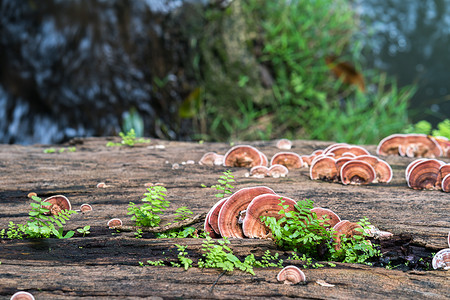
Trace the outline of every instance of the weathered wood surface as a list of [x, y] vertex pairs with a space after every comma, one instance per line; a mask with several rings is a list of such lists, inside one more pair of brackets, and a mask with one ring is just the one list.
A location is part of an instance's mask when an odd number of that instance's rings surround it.
[[[42, 151], [49, 146], [34, 146], [0, 145], [0, 152], [0, 228], [6, 228], [9, 221], [17, 223], [26, 222], [29, 208], [28, 192], [36, 192], [41, 198], [61, 193], [70, 199], [75, 209], [87, 202], [95, 209], [91, 212], [74, 216], [65, 229], [74, 229], [87, 225], [91, 225], [91, 234], [85, 237], [77, 236], [68, 240], [2, 240], [0, 244], [0, 297], [6, 299], [17, 290], [29, 290], [39, 299], [68, 299], [80, 297], [104, 299], [129, 299], [156, 296], [167, 298], [248, 298], [263, 297], [328, 299], [369, 298], [420, 298], [441, 299], [450, 297], [450, 273], [446, 271], [397, 271], [358, 265], [340, 264], [335, 268], [306, 269], [308, 284], [301, 286], [288, 286], [278, 283], [275, 278], [279, 269], [256, 269], [256, 277], [236, 271], [217, 280], [221, 272], [214, 270], [184, 269], [167, 267], [139, 267], [138, 261], [163, 259], [176, 251], [175, 243], [187, 245], [190, 254], [200, 256], [201, 239], [170, 240], [152, 239], [147, 232], [142, 239], [135, 239], [132, 232], [117, 233], [106, 228], [107, 221], [114, 217], [121, 218], [126, 225], [132, 225], [126, 211], [129, 201], [138, 202], [143, 196], [146, 183], [161, 183], [168, 189], [167, 198], [172, 203], [166, 215], [173, 213], [178, 207], [187, 206], [196, 214], [205, 213], [216, 201], [214, 189], [200, 187], [204, 184], [211, 187], [226, 168], [184, 164], [188, 160], [196, 161], [209, 150], [224, 154], [231, 146], [214, 142], [202, 144], [153, 140], [150, 146], [165, 145], [164, 150], [146, 146], [106, 148], [106, 138], [80, 139], [75, 153], [46, 154]], [[248, 169], [232, 169], [236, 179], [236, 188], [259, 185], [266, 185], [282, 195], [295, 199], [311, 198], [318, 206], [330, 208], [343, 218], [355, 221], [364, 216], [380, 229], [393, 232], [397, 236], [410, 236], [412, 245], [425, 246], [434, 251], [447, 247], [446, 238], [450, 229], [450, 195], [439, 191], [416, 191], [407, 188], [404, 178], [404, 168], [413, 159], [397, 157], [386, 157], [394, 171], [394, 180], [389, 184], [375, 184], [367, 186], [348, 186], [309, 180], [307, 168], [291, 172], [287, 178], [270, 178], [258, 179], [244, 176]], [[231, 246], [238, 255], [261, 254], [267, 249], [277, 251], [272, 242], [255, 240], [234, 240]], [[313, 150], [325, 147], [331, 143], [310, 141], [295, 141], [293, 151], [302, 154], [310, 154]], [[275, 148], [275, 142], [253, 142], [252, 144], [265, 153], [269, 158], [279, 150]], [[336, 286], [323, 287], [314, 282], [320, 278]], [[95, 188], [98, 182], [106, 182], [108, 188]], [[375, 147], [369, 145], [368, 150], [374, 153]], [[180, 164], [178, 169], [171, 168], [174, 163]]]

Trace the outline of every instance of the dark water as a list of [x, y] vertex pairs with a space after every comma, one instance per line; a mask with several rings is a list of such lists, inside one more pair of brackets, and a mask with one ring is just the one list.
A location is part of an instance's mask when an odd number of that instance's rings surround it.
[[364, 32], [371, 35], [367, 42], [367, 62], [375, 67], [385, 71], [398, 79], [399, 84], [403, 86], [415, 83], [419, 88], [411, 103], [410, 115], [414, 121], [426, 119], [435, 124], [443, 119], [450, 118], [450, 0], [357, 0], [357, 8], [364, 21]]

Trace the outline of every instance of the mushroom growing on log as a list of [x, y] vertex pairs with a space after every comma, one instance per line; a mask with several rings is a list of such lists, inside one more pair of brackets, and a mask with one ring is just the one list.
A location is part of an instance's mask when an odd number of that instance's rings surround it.
[[281, 139], [277, 141], [276, 146], [278, 149], [287, 150], [291, 149], [292, 147], [292, 142], [290, 140], [286, 139]]
[[446, 270], [449, 270], [450, 268], [450, 248], [445, 248], [447, 249], [443, 249], [436, 253], [434, 257], [433, 256], [432, 265], [435, 270], [436, 269], [442, 268]]
[[107, 224], [107, 226], [111, 229], [115, 228], [116, 227], [122, 226], [123, 224], [121, 220], [117, 218], [112, 218], [114, 219], [109, 220]]
[[[341, 246], [341, 241], [343, 234], [347, 238], [351, 238], [355, 235], [360, 235], [364, 234], [362, 232], [363, 228], [359, 224], [351, 222], [347, 220], [343, 220], [339, 222], [332, 228], [336, 231], [335, 242], [335, 250], [339, 250]], [[356, 230], [356, 229], [360, 229], [361, 230]]]
[[313, 180], [317, 180], [338, 181], [339, 179], [339, 175], [334, 158], [326, 156], [322, 156], [316, 158], [313, 162], [310, 168], [310, 178]]
[[318, 219], [322, 220], [327, 219], [324, 223], [329, 225], [332, 228], [338, 223], [341, 221], [340, 217], [335, 213], [332, 210], [320, 207], [316, 207], [312, 209], [311, 208], [311, 212], [316, 214], [317, 218]]
[[268, 176], [269, 170], [270, 169], [265, 166], [255, 166], [250, 169], [250, 175], [254, 177], [261, 178], [265, 178], [263, 177]]
[[251, 238], [267, 238], [271, 234], [269, 229], [261, 220], [261, 216], [274, 217], [278, 220], [283, 216], [278, 212], [283, 208], [280, 206], [281, 200], [286, 201], [282, 204], [289, 206], [283, 210], [286, 212], [295, 210], [296, 201], [292, 199], [274, 194], [261, 194], [263, 195], [256, 196], [249, 204], [247, 208], [245, 217], [242, 224], [242, 229], [245, 236]]
[[433, 158], [437, 157], [442, 156], [443, 152], [441, 147], [434, 137], [423, 134], [393, 134], [381, 140], [377, 147], [377, 155], [398, 155], [412, 157], [420, 157]]
[[275, 178], [284, 177], [286, 177], [289, 172], [289, 169], [286, 167], [282, 165], [278, 164], [273, 164], [268, 170], [268, 171], [267, 175]]
[[11, 300], [35, 300], [35, 297], [30, 293], [23, 291], [18, 291], [20, 292], [16, 292], [10, 299]]
[[245, 238], [238, 220], [240, 215], [240, 212], [246, 210], [248, 205], [256, 196], [264, 194], [276, 194], [273, 190], [267, 187], [263, 186], [253, 187], [243, 188], [231, 195], [224, 203], [219, 212], [218, 219], [218, 225], [221, 236], [224, 237]]
[[231, 148], [227, 152], [224, 156], [223, 165], [231, 167], [245, 167], [250, 168], [256, 166], [263, 165], [263, 158], [260, 151], [254, 147], [247, 145], [239, 145]]
[[298, 267], [294, 266], [287, 266], [279, 272], [277, 276], [277, 280], [280, 282], [291, 285], [292, 284], [305, 283], [306, 281], [306, 277], [305, 275]]
[[209, 228], [210, 226], [213, 230], [213, 233], [218, 236], [220, 237], [220, 232], [218, 224], [218, 217], [220, 210], [225, 202], [228, 198], [228, 197], [220, 200], [215, 203], [208, 213], [205, 219], [205, 228]]
[[48, 215], [57, 215], [62, 212], [60, 211], [67, 210], [71, 210], [72, 207], [70, 202], [67, 197], [66, 197], [62, 195], [56, 195], [47, 198], [42, 202], [47, 202], [51, 204], [50, 206], [45, 206], [46, 209], [49, 209]]
[[343, 165], [340, 170], [340, 176], [342, 183], [346, 185], [349, 184], [364, 185], [372, 183], [376, 177], [376, 174], [374, 169], [371, 165], [364, 161], [355, 160], [351, 160]]
[[216, 166], [221, 165], [223, 164], [224, 156], [222, 155], [220, 155], [214, 152], [206, 152], [199, 161], [198, 163], [201, 165], [212, 166]]
[[303, 167], [303, 161], [301, 157], [297, 153], [291, 152], [279, 152], [274, 155], [271, 160], [270, 163], [271, 166], [276, 164], [280, 164], [283, 165], [290, 170], [299, 168]]
[[407, 177], [407, 182], [409, 187], [415, 189], [435, 189], [437, 179], [440, 168], [444, 163], [435, 159], [427, 159], [419, 162], [412, 167], [410, 169], [409, 173]]

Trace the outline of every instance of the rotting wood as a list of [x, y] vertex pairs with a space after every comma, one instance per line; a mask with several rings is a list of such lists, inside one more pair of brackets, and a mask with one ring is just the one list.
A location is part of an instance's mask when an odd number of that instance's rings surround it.
[[151, 227], [139, 226], [116, 226], [112, 228], [120, 231], [127, 232], [134, 232], [140, 230], [143, 232], [161, 233], [166, 231], [179, 229], [196, 223], [203, 222], [206, 216], [206, 212], [201, 214], [198, 214], [192, 217], [190, 217], [184, 220], [176, 221], [169, 222], [169, 224], [164, 226]]
[[[279, 268], [255, 269], [256, 277], [237, 271], [224, 275], [213, 285], [222, 271], [192, 268], [185, 272], [182, 268], [160, 267], [139, 267], [138, 261], [165, 259], [175, 261], [177, 253], [176, 244], [188, 246], [187, 250], [195, 259], [201, 255], [202, 239], [153, 239], [153, 232], [144, 232], [142, 239], [136, 239], [131, 232], [135, 230], [127, 212], [128, 202], [138, 203], [150, 183], [162, 183], [167, 189], [167, 198], [172, 204], [164, 215], [162, 224], [169, 222], [177, 207], [186, 206], [197, 215], [204, 216], [218, 199], [214, 197], [215, 190], [201, 187], [215, 185], [218, 177], [229, 168], [182, 164], [188, 160], [198, 161], [204, 153], [211, 151], [223, 154], [231, 147], [224, 143], [192, 143], [152, 140], [152, 145], [165, 145], [164, 149], [141, 147], [105, 147], [107, 139], [101, 138], [80, 139], [75, 153], [45, 154], [42, 150], [50, 146], [0, 145], [0, 205], [0, 228], [7, 228], [8, 222], [25, 223], [29, 209], [28, 193], [34, 191], [42, 198], [62, 193], [70, 199], [74, 208], [84, 203], [92, 205], [93, 211], [76, 215], [67, 223], [66, 230], [74, 230], [90, 224], [92, 233], [84, 237], [77, 233], [76, 237], [66, 240], [49, 239], [41, 240], [0, 240], [0, 298], [8, 299], [16, 290], [29, 290], [39, 299], [74, 299], [82, 297], [92, 299], [134, 299], [155, 296], [167, 298], [207, 298], [248, 299], [260, 297], [338, 299], [372, 298], [387, 299], [397, 298], [440, 299], [450, 298], [450, 273], [446, 271], [398, 271], [382, 268], [338, 263], [335, 268], [306, 269], [307, 286], [288, 286], [278, 283], [275, 278]], [[377, 228], [395, 233], [386, 251], [405, 256], [405, 252], [435, 251], [447, 247], [447, 236], [450, 229], [449, 209], [450, 195], [439, 191], [415, 191], [407, 188], [403, 175], [404, 169], [412, 159], [400, 157], [386, 157], [395, 172], [392, 183], [347, 187], [342, 185], [309, 180], [307, 169], [293, 170], [285, 179], [244, 177], [247, 169], [231, 168], [236, 180], [236, 188], [260, 185], [268, 186], [281, 195], [296, 199], [311, 198], [316, 205], [332, 209], [342, 218], [356, 221], [365, 215]], [[265, 251], [278, 252], [273, 242], [267, 240], [231, 240], [231, 249], [241, 257], [251, 254], [261, 256]], [[310, 154], [313, 150], [327, 147], [331, 142], [295, 141], [292, 151], [301, 154]], [[275, 141], [249, 143], [264, 152], [269, 158], [279, 151], [275, 146]], [[113, 217], [121, 218], [130, 232], [118, 232], [107, 228], [106, 222]], [[314, 282], [322, 279], [335, 287], [323, 287]], [[95, 188], [99, 182], [107, 182], [108, 188]], [[376, 146], [367, 146], [368, 150], [374, 153]], [[174, 163], [180, 164], [178, 169], [171, 168]]]

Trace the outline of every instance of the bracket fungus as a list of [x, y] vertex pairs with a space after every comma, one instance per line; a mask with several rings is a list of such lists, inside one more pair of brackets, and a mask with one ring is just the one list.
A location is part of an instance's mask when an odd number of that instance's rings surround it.
[[354, 160], [350, 160], [352, 161], [347, 162], [341, 167], [340, 172], [340, 179], [344, 185], [350, 184], [361, 185], [369, 184], [373, 182], [376, 177], [375, 169], [368, 163], [364, 161]]
[[377, 156], [368, 155], [364, 155], [362, 156], [358, 156], [354, 159], [357, 160], [364, 161], [368, 163], [374, 168], [376, 175], [376, 181], [382, 183], [388, 183], [392, 180], [393, 174], [393, 172], [391, 166], [385, 161], [376, 157]]
[[223, 155], [220, 155], [214, 152], [206, 152], [199, 161], [198, 163], [201, 165], [210, 166], [216, 166], [223, 165], [223, 161], [224, 157]]
[[242, 238], [244, 237], [242, 229], [238, 221], [239, 216], [241, 211], [246, 210], [249, 203], [257, 196], [264, 194], [276, 194], [273, 190], [267, 187], [263, 186], [253, 187], [243, 188], [231, 195], [224, 203], [219, 212], [218, 219], [218, 225], [220, 233], [222, 237], [227, 237]]
[[250, 169], [250, 175], [254, 177], [261, 178], [265, 178], [263, 177], [268, 176], [269, 168], [268, 168], [265, 166], [255, 166]]
[[434, 158], [444, 155], [443, 151], [440, 145], [434, 137], [423, 134], [393, 134], [381, 140], [377, 147], [376, 154], [385, 156], [390, 155], [396, 155], [412, 157], [419, 157]]
[[311, 212], [316, 214], [317, 218], [322, 220], [327, 219], [329, 219], [323, 223], [330, 225], [329, 226], [332, 228], [338, 223], [341, 221], [340, 217], [335, 213], [332, 210], [320, 207], [316, 207], [312, 209], [311, 208]]
[[443, 184], [443, 180], [449, 173], [450, 175], [450, 164], [445, 164], [440, 167], [436, 181], [436, 186], [439, 190], [440, 189], [442, 188], [444, 191]]
[[436, 185], [436, 182], [440, 168], [444, 163], [435, 159], [425, 159], [415, 164], [409, 169], [409, 173], [407, 176], [407, 182], [409, 187], [415, 189], [434, 189]]
[[280, 271], [277, 276], [277, 280], [280, 282], [291, 285], [291, 284], [306, 283], [306, 276], [298, 267], [290, 265], [292, 266], [287, 266]]
[[268, 171], [267, 175], [274, 178], [285, 177], [286, 177], [289, 172], [289, 169], [286, 167], [282, 165], [278, 164], [273, 164], [268, 170]]
[[274, 217], [278, 220], [283, 216], [278, 213], [281, 209], [280, 200], [286, 201], [282, 204], [290, 206], [284, 209], [285, 212], [295, 210], [296, 201], [295, 200], [270, 193], [271, 194], [263, 194], [255, 197], [248, 205], [245, 217], [242, 223], [242, 229], [245, 236], [249, 238], [266, 238], [271, 235], [270, 230], [261, 220], [262, 216]]
[[82, 204], [80, 207], [80, 211], [83, 212], [92, 211], [92, 206], [88, 204]]
[[[342, 235], [345, 235], [347, 238], [351, 238], [355, 235], [362, 235], [362, 231], [359, 231], [364, 229], [359, 224], [351, 222], [347, 220], [343, 220], [339, 222], [332, 228], [336, 231], [335, 242], [336, 242], [335, 246], [335, 249], [338, 250], [340, 249], [340, 246]], [[357, 229], [361, 229], [360, 230], [355, 230]]]
[[231, 167], [245, 167], [249, 168], [260, 165], [263, 165], [263, 161], [264, 159], [260, 151], [254, 147], [247, 145], [240, 145], [230, 148], [224, 156], [223, 165]]
[[72, 208], [70, 201], [65, 196], [61, 195], [57, 195], [46, 198], [44, 201], [45, 202], [51, 203], [51, 206], [47, 206], [46, 208], [50, 210], [47, 214], [56, 215], [60, 213], [61, 211], [66, 210], [71, 210]]
[[450, 248], [445, 248], [436, 253], [434, 257], [433, 256], [432, 265], [435, 270], [436, 269], [442, 268], [446, 270], [450, 270]]
[[339, 179], [339, 174], [336, 165], [336, 161], [334, 158], [326, 156], [322, 156], [316, 158], [313, 162], [310, 168], [310, 178], [313, 180], [317, 180], [338, 181]]
[[107, 224], [107, 226], [111, 229], [115, 228], [116, 227], [122, 226], [123, 224], [121, 220], [117, 218], [112, 218], [114, 219], [109, 220]]
[[11, 296], [10, 300], [35, 300], [35, 298], [31, 293], [23, 291], [18, 291], [20, 292], [17, 292]]
[[287, 150], [291, 149], [292, 147], [292, 142], [290, 140], [286, 139], [281, 139], [277, 141], [276, 146], [278, 149]]
[[334, 147], [331, 147], [329, 150], [324, 152], [326, 154], [330, 154], [332, 153], [336, 159], [348, 154], [348, 153], [352, 154], [356, 156], [366, 155], [370, 155], [370, 154], [367, 150], [362, 147], [354, 145], [338, 145]]
[[[218, 217], [220, 210], [225, 202], [226, 201], [227, 201], [229, 197], [218, 200], [210, 210], [207, 215], [205, 219], [205, 228], [210, 227], [211, 227], [213, 231], [216, 235], [220, 236], [220, 231], [218, 225]], [[209, 224], [207, 226], [206, 222], [207, 223]]]
[[[448, 193], [449, 191], [450, 193], [450, 174], [447, 175], [442, 179], [441, 184], [440, 184], [443, 191]], [[449, 244], [450, 242], [450, 236], [449, 238]], [[450, 248], [450, 243], [449, 246]]]
[[276, 164], [280, 164], [283, 165], [290, 170], [299, 168], [303, 167], [303, 161], [301, 157], [297, 153], [291, 152], [279, 152], [274, 155], [271, 160], [270, 163], [271, 166]]

